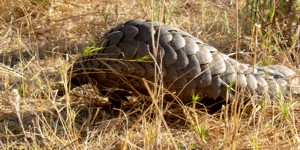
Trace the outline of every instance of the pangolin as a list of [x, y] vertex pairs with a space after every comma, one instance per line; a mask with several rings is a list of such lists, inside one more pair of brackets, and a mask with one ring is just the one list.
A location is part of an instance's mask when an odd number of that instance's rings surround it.
[[126, 97], [128, 92], [139, 92], [147, 95], [149, 90], [146, 89], [145, 82], [149, 85], [150, 89], [155, 87], [154, 84], [158, 85], [168, 92], [178, 96], [182, 101], [186, 103], [192, 95], [205, 96], [209, 98], [216, 99], [219, 97], [225, 98], [228, 89], [234, 85], [239, 88], [243, 88], [252, 93], [263, 95], [279, 96], [279, 94], [287, 95], [294, 92], [292, 85], [294, 85], [296, 73], [290, 69], [282, 65], [262, 66], [241, 63], [216, 49], [212, 46], [184, 31], [170, 25], [164, 25], [156, 21], [137, 19], [122, 23], [111, 29], [105, 33], [94, 48], [82, 52], [69, 71], [71, 79], [70, 82], [73, 88], [84, 84], [91, 83], [103, 91], [106, 89], [112, 89], [110, 101], [117, 105], [121, 105], [116, 99]]

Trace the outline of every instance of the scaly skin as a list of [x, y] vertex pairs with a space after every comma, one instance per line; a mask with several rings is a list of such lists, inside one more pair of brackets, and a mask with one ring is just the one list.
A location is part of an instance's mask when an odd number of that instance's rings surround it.
[[[225, 97], [227, 88], [226, 84], [229, 85], [232, 81], [240, 88], [244, 88], [253, 93], [260, 94], [277, 95], [282, 91], [285, 95], [291, 91], [290, 83], [291, 79], [295, 77], [296, 73], [290, 69], [281, 65], [267, 66], [261, 67], [240, 63], [197, 38], [170, 25], [163, 25], [158, 22], [147, 21], [140, 19], [126, 22], [125, 22], [106, 32], [97, 45], [101, 49], [87, 55], [80, 57], [73, 65], [71, 75], [71, 84], [75, 87], [88, 83], [92, 83], [102, 89], [123, 89], [127, 91], [136, 91], [147, 94], [146, 89], [144, 85], [143, 78], [153, 83], [155, 76], [155, 67], [157, 67], [157, 73], [160, 72], [163, 76], [163, 83], [164, 87], [171, 92], [175, 92], [184, 102], [186, 97], [191, 97], [192, 92], [201, 96], [205, 96], [215, 99], [219, 97]], [[124, 98], [124, 93], [114, 92], [115, 98], [123, 96]], [[146, 56], [150, 59], [146, 61], [140, 61]], [[220, 83], [220, 79], [224, 81], [224, 83]], [[156, 51], [156, 56], [153, 52]], [[116, 103], [113, 99], [112, 102]]]

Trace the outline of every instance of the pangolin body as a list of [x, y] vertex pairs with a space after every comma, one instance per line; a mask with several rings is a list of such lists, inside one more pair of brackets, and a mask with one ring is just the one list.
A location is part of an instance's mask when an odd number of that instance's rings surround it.
[[249, 92], [262, 94], [275, 95], [282, 93], [286, 94], [291, 92], [290, 82], [293, 77], [297, 74], [290, 69], [282, 65], [264, 66], [256, 66], [241, 63], [220, 52], [215, 48], [205, 43], [201, 40], [175, 27], [168, 25], [164, 25], [155, 21], [138, 19], [123, 23], [106, 32], [97, 45], [98, 49], [91, 50], [90, 52], [84, 52], [71, 68], [71, 83], [74, 87], [89, 83], [96, 85], [100, 90], [105, 88], [114, 89], [122, 89], [130, 91], [136, 91], [147, 94], [144, 81], [153, 82], [156, 78], [163, 82], [163, 87], [167, 90], [176, 94], [184, 101], [184, 97], [191, 97], [192, 93], [202, 96], [206, 96], [210, 98], [225, 97], [229, 84], [234, 83], [237, 87], [247, 89]]

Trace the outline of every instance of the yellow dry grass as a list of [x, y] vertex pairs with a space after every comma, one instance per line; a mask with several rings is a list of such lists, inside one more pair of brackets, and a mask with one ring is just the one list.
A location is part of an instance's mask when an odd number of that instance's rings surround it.
[[[159, 20], [167, 24], [171, 24], [192, 34], [224, 52], [233, 53], [239, 52], [239, 61], [266, 65], [275, 64], [284, 64], [297, 71], [299, 63], [299, 23], [294, 26], [296, 30], [287, 36], [293, 37], [292, 43], [286, 44], [287, 39], [282, 39], [286, 28], [282, 24], [262, 26], [247, 24], [248, 19], [243, 11], [243, 6], [247, 4], [247, 0], [233, 2], [229, 0], [164, 0], [160, 1], [134, 0], [75, 0], [71, 1], [63, 0], [0, 0], [0, 53], [5, 57], [4, 53], [19, 55], [26, 55], [27, 59], [22, 59], [18, 66], [11, 67], [4, 65], [0, 65], [0, 149], [7, 149], [300, 149], [300, 107], [298, 98], [289, 98], [284, 100], [276, 99], [272, 100], [246, 96], [251, 101], [252, 111], [247, 111], [247, 107], [240, 107], [241, 111], [230, 110], [225, 107], [218, 113], [210, 114], [191, 106], [176, 106], [160, 109], [150, 98], [138, 97], [134, 102], [126, 104], [124, 109], [119, 111], [119, 115], [112, 114], [109, 110], [106, 98], [101, 97], [91, 88], [87, 86], [69, 92], [63, 97], [59, 96], [56, 86], [59, 80], [66, 87], [66, 62], [62, 55], [67, 53], [71, 55], [77, 53], [86, 46], [95, 43], [105, 31], [124, 21], [139, 18]], [[241, 94], [236, 97], [240, 101], [247, 98]], [[262, 104], [254, 104], [261, 100]], [[242, 17], [237, 18], [237, 14]]]

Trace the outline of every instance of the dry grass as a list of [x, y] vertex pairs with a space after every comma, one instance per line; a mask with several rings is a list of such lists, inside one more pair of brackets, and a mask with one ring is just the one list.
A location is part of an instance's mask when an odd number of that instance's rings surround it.
[[[12, 68], [1, 64], [0, 71], [1, 82], [0, 103], [0, 149], [300, 149], [300, 109], [299, 100], [295, 98], [289, 98], [285, 100], [256, 98], [239, 94], [235, 97], [237, 102], [249, 97], [252, 111], [247, 111], [247, 107], [240, 107], [240, 112], [234, 109], [230, 111], [225, 107], [218, 113], [210, 114], [191, 106], [179, 106], [175, 105], [161, 109], [153, 102], [155, 99], [140, 96], [133, 102], [126, 104], [124, 109], [119, 111], [119, 115], [115, 115], [109, 111], [106, 98], [100, 97], [89, 87], [83, 87], [67, 93], [64, 97], [60, 97], [55, 86], [61, 79], [66, 90], [66, 62], [61, 55], [66, 53], [72, 54], [81, 50], [84, 46], [94, 44], [106, 30], [121, 22], [137, 18], [155, 19], [176, 26], [189, 32], [216, 47], [221, 51], [233, 53], [239, 52], [239, 60], [250, 63], [257, 63], [265, 65], [276, 64], [284, 64], [297, 71], [299, 64], [299, 23], [292, 26], [293, 32], [287, 26], [283, 26], [288, 19], [279, 19], [288, 15], [278, 16], [279, 20], [276, 24], [275, 19], [264, 20], [264, 15], [268, 10], [260, 11], [256, 18], [250, 12], [245, 9], [246, 0], [231, 4], [229, 0], [192, 0], [188, 1], [182, 0], [157, 1], [137, 0], [133, 1], [127, 0], [76, 0], [72, 1], [60, 0], [0, 0], [0, 53], [12, 52], [17, 55], [26, 53], [30, 59], [22, 59], [19, 65]], [[299, 0], [298, 7], [294, 11], [299, 18]], [[256, 22], [249, 23], [253, 17]], [[263, 102], [257, 106], [258, 101]]]

